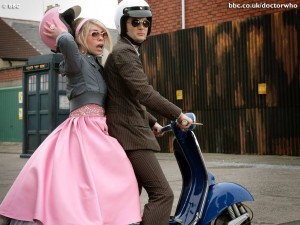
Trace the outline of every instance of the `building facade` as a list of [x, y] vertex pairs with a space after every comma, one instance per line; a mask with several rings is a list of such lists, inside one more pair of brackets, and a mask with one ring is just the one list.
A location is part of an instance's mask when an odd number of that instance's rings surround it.
[[212, 24], [242, 19], [259, 16], [261, 15], [284, 11], [300, 7], [300, 0], [270, 0], [266, 1], [258, 0], [234, 0], [230, 1], [218, 0], [147, 0], [152, 10], [153, 16], [153, 22], [152, 35], [155, 35], [173, 32], [178, 30], [192, 28]]

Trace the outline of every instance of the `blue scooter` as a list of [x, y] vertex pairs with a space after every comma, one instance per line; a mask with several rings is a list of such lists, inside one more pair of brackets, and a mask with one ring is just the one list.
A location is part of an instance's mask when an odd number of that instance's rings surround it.
[[242, 203], [246, 201], [254, 201], [254, 199], [248, 190], [239, 184], [228, 182], [216, 183], [213, 174], [208, 172], [196, 137], [193, 131], [196, 125], [196, 118], [194, 113], [187, 113], [194, 123], [188, 130], [183, 131], [178, 127], [176, 122], [174, 121], [170, 124], [162, 128], [162, 132], [173, 131], [175, 136], [174, 143], [174, 154], [181, 172], [182, 178], [182, 189], [178, 204], [174, 216], [170, 218], [169, 225], [221, 225], [225, 224], [232, 225], [251, 224], [251, 221], [253, 214], [249, 207], [248, 207]]

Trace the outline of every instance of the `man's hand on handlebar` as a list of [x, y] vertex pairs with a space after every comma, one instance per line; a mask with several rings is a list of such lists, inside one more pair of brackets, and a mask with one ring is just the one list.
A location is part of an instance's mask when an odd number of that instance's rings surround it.
[[191, 118], [184, 114], [180, 114], [182, 115], [177, 119], [177, 125], [178, 125], [180, 129], [185, 130], [189, 128], [193, 123], [193, 120]]
[[156, 137], [160, 137], [163, 136], [164, 133], [161, 131], [162, 126], [158, 123], [156, 122], [152, 128], [153, 132]]

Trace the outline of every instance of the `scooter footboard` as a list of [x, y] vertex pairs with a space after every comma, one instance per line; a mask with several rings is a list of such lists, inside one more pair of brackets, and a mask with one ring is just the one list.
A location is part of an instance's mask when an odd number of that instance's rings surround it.
[[241, 202], [250, 201], [254, 201], [253, 197], [247, 189], [240, 185], [235, 183], [227, 182], [221, 182], [210, 186], [209, 189], [205, 205], [200, 224], [207, 224], [211, 221], [225, 209], [230, 206], [236, 203]]

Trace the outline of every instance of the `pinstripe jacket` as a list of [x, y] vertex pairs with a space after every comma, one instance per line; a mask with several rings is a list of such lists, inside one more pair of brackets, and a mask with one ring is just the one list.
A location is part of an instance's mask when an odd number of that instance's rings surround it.
[[107, 121], [110, 135], [114, 137], [118, 140], [125, 150], [149, 149], [159, 151], [160, 147], [152, 131], [151, 127], [155, 124], [156, 120], [151, 114], [147, 112], [147, 108], [154, 111], [163, 116], [171, 120], [175, 120], [180, 114], [182, 110], [162, 96], [149, 84], [147, 76], [144, 72], [142, 64], [136, 49], [127, 39], [121, 38], [115, 46], [112, 52], [108, 57], [105, 64], [105, 78], [108, 87], [108, 91], [106, 107]]

